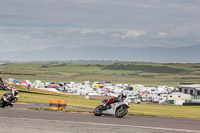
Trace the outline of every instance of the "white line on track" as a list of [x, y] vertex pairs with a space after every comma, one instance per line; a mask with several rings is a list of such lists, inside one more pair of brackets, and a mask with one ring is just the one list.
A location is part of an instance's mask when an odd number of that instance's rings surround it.
[[[140, 128], [147, 129], [161, 130], [168, 131], [172, 131], [185, 132], [200, 133], [200, 131], [196, 130], [179, 129], [172, 128], [168, 128], [154, 127], [141, 126], [127, 125], [112, 124], [100, 123], [87, 122], [71, 121], [66, 121], [64, 122], [75, 123], [84, 124], [99, 125], [106, 126], [110, 125], [108, 126], [126, 127]], [[31, 119], [34, 120], [46, 120], [48, 119], [43, 119], [27, 118], [21, 118], [13, 117], [13, 118], [25, 120]], [[55, 121], [62, 122], [62, 120], [52, 120], [50, 121]], [[1, 118], [11, 118], [9, 117], [0, 117]]]

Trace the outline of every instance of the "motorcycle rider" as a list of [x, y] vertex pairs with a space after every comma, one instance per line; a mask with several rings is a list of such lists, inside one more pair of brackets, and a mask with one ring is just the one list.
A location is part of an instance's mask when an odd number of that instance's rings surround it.
[[10, 93], [5, 93], [4, 96], [7, 97], [7, 101], [5, 102], [8, 102], [11, 108], [12, 106], [13, 108], [13, 104], [17, 101], [19, 97], [18, 94], [18, 90], [14, 90]]
[[110, 98], [106, 104], [107, 109], [110, 109], [111, 108], [111, 104], [118, 102], [121, 102], [127, 97], [125, 93], [123, 91], [121, 94], [120, 93], [118, 97], [114, 97]]
[[12, 92], [16, 90], [16, 88], [12, 85], [11, 85], [8, 87], [6, 88]]

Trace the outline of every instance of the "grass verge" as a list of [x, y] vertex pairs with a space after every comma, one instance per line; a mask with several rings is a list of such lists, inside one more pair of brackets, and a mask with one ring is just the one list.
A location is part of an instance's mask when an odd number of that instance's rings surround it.
[[[49, 104], [49, 100], [66, 100], [67, 102], [67, 106], [76, 107], [89, 108], [93, 109], [99, 105], [102, 104], [100, 100], [96, 100], [86, 99], [82, 97], [56, 93], [43, 90], [37, 89], [32, 88], [31, 91], [32, 93], [27, 93], [27, 91], [26, 87], [20, 86], [15, 86], [18, 90], [22, 91], [24, 91], [19, 93], [19, 98], [18, 102], [23, 103], [32, 103], [45, 104]], [[179, 118], [183, 118], [200, 119], [200, 106], [175, 106], [159, 105], [139, 104], [134, 104], [130, 103], [129, 113], [130, 115], [143, 116], [163, 117]], [[2, 96], [2, 95], [7, 92], [3, 91], [0, 91], [0, 95]], [[35, 92], [37, 92], [37, 93], [33, 93]]]

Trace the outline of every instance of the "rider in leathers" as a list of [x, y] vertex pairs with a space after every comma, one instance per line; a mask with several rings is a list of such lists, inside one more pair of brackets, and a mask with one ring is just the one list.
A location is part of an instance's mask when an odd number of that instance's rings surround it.
[[13, 104], [17, 101], [19, 97], [18, 94], [18, 90], [16, 90], [10, 93], [6, 93], [3, 95], [7, 97], [6, 101], [7, 100], [6, 102], [8, 102], [11, 108], [12, 106], [13, 108]]
[[121, 102], [126, 98], [126, 94], [125, 93], [121, 93], [118, 97], [114, 97], [110, 98], [106, 104], [106, 106], [109, 110], [111, 107], [111, 105], [112, 103]]

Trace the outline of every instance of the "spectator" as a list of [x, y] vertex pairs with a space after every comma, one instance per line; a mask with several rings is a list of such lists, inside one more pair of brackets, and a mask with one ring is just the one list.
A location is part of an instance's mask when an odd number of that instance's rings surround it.
[[30, 84], [28, 84], [27, 87], [28, 91], [30, 91]]

